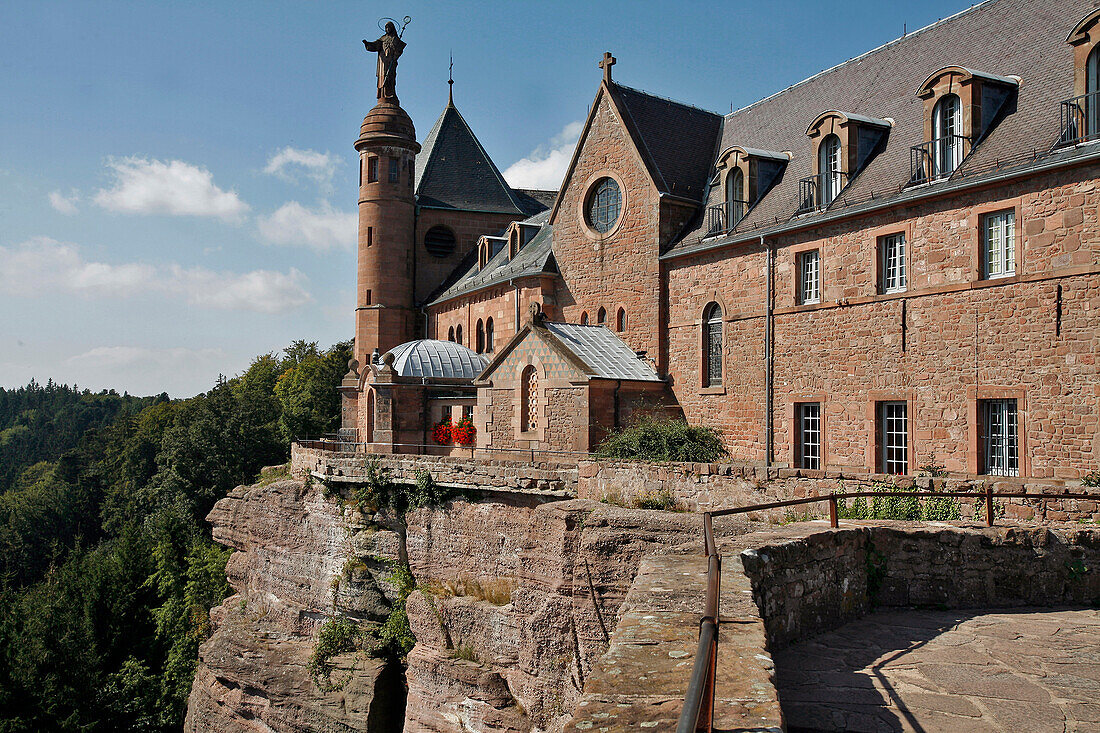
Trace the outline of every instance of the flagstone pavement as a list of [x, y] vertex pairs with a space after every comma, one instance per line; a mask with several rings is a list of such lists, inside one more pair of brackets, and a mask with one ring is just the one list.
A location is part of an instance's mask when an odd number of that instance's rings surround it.
[[927, 611], [886, 611], [873, 614], [774, 653], [780, 702], [790, 732], [818, 731], [961, 733], [977, 732], [1100, 732], [1100, 610], [1031, 609]]

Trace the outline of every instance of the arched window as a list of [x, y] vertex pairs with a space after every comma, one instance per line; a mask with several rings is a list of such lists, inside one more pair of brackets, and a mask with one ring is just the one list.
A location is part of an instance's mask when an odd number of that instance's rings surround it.
[[522, 431], [527, 432], [536, 430], [538, 425], [538, 405], [537, 370], [535, 366], [529, 364], [523, 371], [521, 375], [520, 406]]
[[1089, 55], [1086, 62], [1086, 96], [1084, 100], [1085, 113], [1085, 139], [1093, 139], [1100, 135], [1100, 45], [1096, 45]]
[[486, 320], [485, 333], [485, 351], [488, 353], [494, 353], [494, 322], [491, 316]]
[[589, 316], [586, 310], [581, 314], [580, 323], [582, 325], [589, 325]]
[[716, 303], [711, 302], [703, 311], [703, 387], [722, 385], [722, 354], [723, 320], [721, 307]]
[[448, 329], [448, 341], [455, 342], [455, 330], [453, 326]]
[[819, 206], [823, 207], [827, 206], [834, 200], [841, 190], [843, 171], [840, 139], [836, 134], [830, 134], [824, 138], [819, 148], [819, 174], [820, 197]]
[[373, 390], [368, 390], [366, 404], [366, 421], [364, 440], [365, 443], [373, 443], [375, 419], [375, 399]]
[[727, 218], [726, 229], [733, 229], [743, 217], [745, 213], [746, 202], [744, 192], [744, 174], [740, 168], [734, 168], [726, 175], [726, 194]]
[[485, 349], [485, 333], [483, 321], [479, 318], [476, 325], [475, 340], [475, 351], [479, 354], [483, 353]]
[[456, 327], [455, 332], [455, 342], [461, 345], [463, 342], [462, 332], [462, 328], [461, 324]]
[[600, 307], [597, 314], [597, 325], [606, 325], [607, 314], [605, 307]]
[[624, 309], [620, 307], [617, 313], [616, 329], [619, 333], [626, 331], [626, 313]]
[[954, 94], [947, 94], [938, 101], [933, 112], [933, 138], [935, 142], [935, 149], [933, 179], [949, 175], [962, 163], [963, 147], [961, 104], [959, 97]]

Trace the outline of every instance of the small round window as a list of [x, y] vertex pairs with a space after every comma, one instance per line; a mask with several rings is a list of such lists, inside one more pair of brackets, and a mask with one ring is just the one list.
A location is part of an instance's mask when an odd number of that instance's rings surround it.
[[439, 258], [445, 258], [454, 252], [456, 244], [455, 234], [448, 228], [443, 226], [435, 226], [428, 230], [424, 239], [424, 244], [429, 253], [433, 256]]
[[622, 203], [622, 196], [619, 184], [612, 178], [601, 178], [594, 186], [589, 197], [587, 208], [587, 224], [601, 234], [609, 232], [619, 219]]

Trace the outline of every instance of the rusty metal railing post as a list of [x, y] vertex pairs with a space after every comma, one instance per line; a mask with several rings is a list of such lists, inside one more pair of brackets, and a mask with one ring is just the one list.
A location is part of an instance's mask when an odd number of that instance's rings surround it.
[[987, 486], [986, 489], [985, 503], [986, 507], [986, 522], [988, 527], [994, 527], [994, 513], [993, 492], [991, 486]]
[[830, 526], [833, 528], [838, 528], [838, 507], [835, 495], [830, 495], [829, 500], [829, 506]]

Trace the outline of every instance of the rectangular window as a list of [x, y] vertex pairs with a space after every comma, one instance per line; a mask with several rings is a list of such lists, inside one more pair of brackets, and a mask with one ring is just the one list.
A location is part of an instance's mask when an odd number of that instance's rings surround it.
[[988, 475], [1007, 476], [1019, 476], [1018, 427], [1017, 401], [1013, 399], [985, 400], [978, 403], [982, 422], [982, 444], [983, 472]]
[[818, 470], [821, 465], [821, 424], [820, 403], [801, 403], [796, 405], [796, 417], [798, 429], [797, 463], [800, 468]]
[[799, 254], [799, 286], [800, 304], [807, 304], [819, 303], [821, 298], [820, 285], [820, 250], [810, 250]]
[[363, 183], [363, 171], [364, 161], [362, 156], [360, 162], [358, 169], [358, 185], [361, 187]]
[[369, 247], [373, 245], [373, 227], [369, 226], [367, 228], [367, 240], [366, 245]]
[[905, 291], [907, 286], [906, 259], [906, 245], [904, 232], [885, 236], [879, 238], [881, 270], [880, 277], [880, 292], [885, 293], [893, 293]]
[[441, 423], [452, 423], [452, 406], [448, 405], [442, 406], [441, 415]]
[[1015, 210], [1008, 210], [984, 215], [981, 220], [982, 226], [983, 276], [987, 279], [1011, 276], [1015, 274]]
[[399, 183], [400, 161], [396, 158], [390, 157], [389, 160], [389, 166], [388, 179], [390, 183]]
[[877, 406], [879, 445], [880, 445], [878, 470], [882, 473], [898, 475], [908, 474], [908, 434], [907, 403], [900, 401], [879, 402]]
[[468, 405], [463, 406], [463, 418], [466, 419], [472, 420], [474, 415], [474, 406]]
[[372, 183], [377, 182], [379, 173], [378, 168], [378, 158], [372, 156], [367, 158], [367, 177], [368, 183]]

